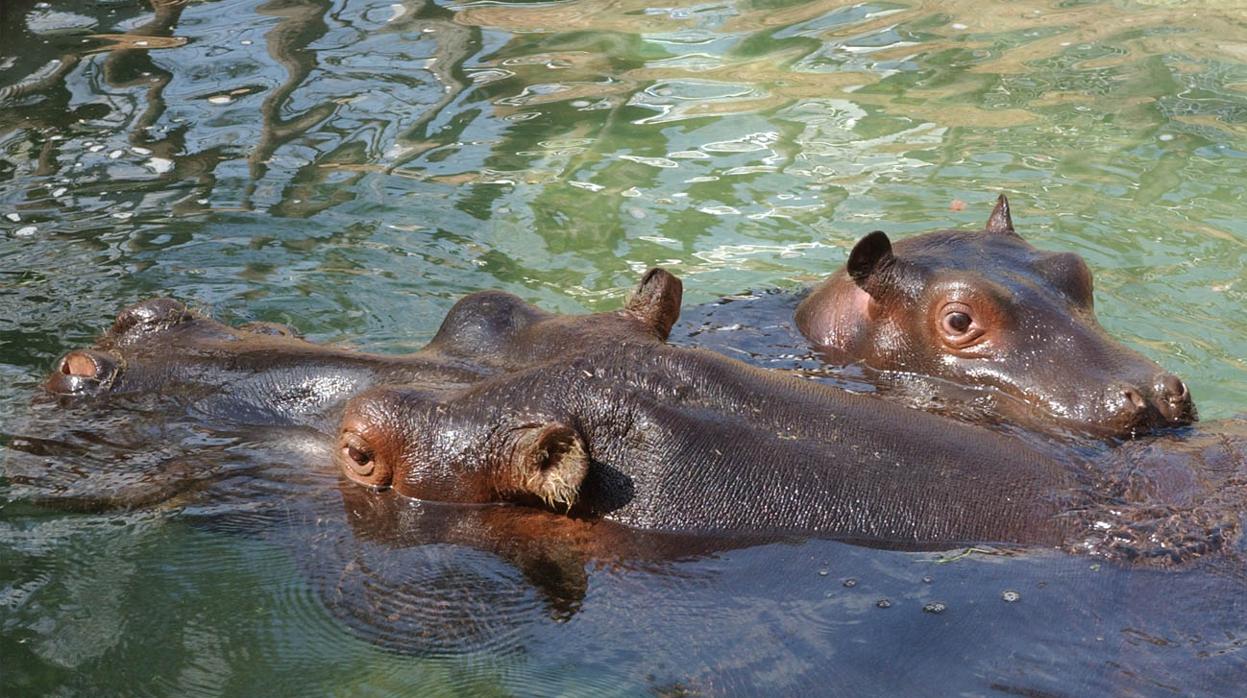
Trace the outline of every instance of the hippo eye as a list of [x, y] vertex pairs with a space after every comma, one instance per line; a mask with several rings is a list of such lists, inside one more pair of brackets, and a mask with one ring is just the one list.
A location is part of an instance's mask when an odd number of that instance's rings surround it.
[[964, 303], [958, 302], [951, 302], [944, 306], [939, 317], [939, 327], [941, 338], [949, 347], [956, 349], [964, 349], [977, 342], [985, 333], [984, 327], [976, 321], [970, 307]]
[[960, 312], [952, 312], [944, 316], [944, 322], [945, 330], [950, 334], [964, 334], [969, 330], [972, 324], [972, 319], [968, 314]]
[[338, 461], [348, 477], [357, 482], [371, 487], [384, 488], [390, 484], [391, 471], [383, 460], [378, 460], [375, 449], [366, 438], [352, 430], [345, 430], [340, 437]]
[[352, 444], [347, 444], [343, 449], [344, 453], [347, 457], [349, 465], [353, 471], [362, 476], [370, 475], [374, 471], [375, 466], [372, 454]]

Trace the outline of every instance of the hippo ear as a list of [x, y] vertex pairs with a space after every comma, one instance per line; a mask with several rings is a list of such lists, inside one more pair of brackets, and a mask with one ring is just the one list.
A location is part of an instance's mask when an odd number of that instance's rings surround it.
[[516, 445], [515, 462], [522, 489], [538, 497], [550, 507], [570, 510], [577, 500], [580, 488], [588, 471], [589, 459], [583, 440], [573, 428], [558, 422], [547, 422], [527, 427]]
[[1002, 193], [999, 196], [996, 204], [985, 226], [986, 232], [999, 234], [1004, 233], [1016, 235], [1011, 218], [1009, 203], [1006, 196]]
[[860, 289], [868, 293], [873, 298], [878, 299], [888, 288], [892, 279], [892, 271], [896, 261], [889, 238], [883, 231], [874, 231], [861, 239], [852, 249], [847, 264], [847, 272]]
[[679, 278], [660, 268], [652, 268], [645, 274], [627, 303], [625, 310], [639, 319], [652, 329], [660, 339], [666, 340], [672, 327], [678, 319], [682, 300], [682, 283]]

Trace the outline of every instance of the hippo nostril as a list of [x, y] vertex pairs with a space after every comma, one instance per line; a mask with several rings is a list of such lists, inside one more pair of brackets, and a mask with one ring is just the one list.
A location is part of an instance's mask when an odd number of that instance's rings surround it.
[[1166, 374], [1161, 377], [1160, 384], [1163, 393], [1170, 399], [1182, 399], [1188, 395], [1188, 390], [1185, 384], [1176, 376], [1172, 374]]
[[1128, 387], [1123, 390], [1123, 395], [1130, 404], [1134, 407], [1136, 411], [1140, 411], [1146, 408], [1146, 401], [1140, 392], [1134, 388]]
[[51, 392], [64, 395], [92, 393], [109, 388], [114, 380], [120, 372], [120, 367], [117, 361], [109, 355], [95, 350], [78, 350], [69, 353], [60, 360], [55, 371], [48, 378], [45, 385]]
[[98, 362], [87, 354], [75, 352], [68, 355], [62, 360], [60, 368], [61, 373], [68, 376], [75, 376], [87, 378], [98, 378], [101, 371], [101, 367]]

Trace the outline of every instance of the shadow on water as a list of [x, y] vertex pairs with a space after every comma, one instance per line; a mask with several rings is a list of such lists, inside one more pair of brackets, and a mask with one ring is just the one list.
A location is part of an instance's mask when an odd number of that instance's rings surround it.
[[[1096, 271], [1098, 311], [1108, 329], [1188, 380], [1207, 419], [1241, 412], [1247, 229], [1243, 227], [1244, 21], [1232, 3], [1098, 2], [692, 2], [458, 3], [322, 0], [5, 0], [0, 3], [0, 438], [7, 476], [0, 484], [0, 684], [19, 693], [453, 692], [534, 693], [746, 692], [1235, 695], [1247, 674], [1247, 585], [1241, 559], [1216, 556], [1174, 571], [1128, 568], [1037, 550], [990, 549], [959, 556], [866, 549], [835, 541], [663, 536], [502, 508], [448, 508], [360, 495], [327, 471], [318, 436], [146, 419], [159, 404], [66, 410], [30, 399], [39, 377], [65, 349], [88, 344], [104, 318], [139, 298], [167, 292], [234, 320], [292, 321], [316, 340], [364, 337], [370, 349], [405, 350], [428, 338], [455, 297], [482, 288], [505, 288], [556, 311], [610, 306], [643, 268], [662, 263], [686, 278], [693, 300], [821, 279], [862, 233], [882, 227], [895, 234], [980, 223], [977, 204], [950, 211], [950, 202], [1008, 191], [1038, 246], [1080, 252]], [[874, 389], [874, 377], [849, 373], [820, 377], [856, 390]], [[41, 488], [76, 510], [33, 504]], [[732, 355], [748, 342], [715, 345]]]

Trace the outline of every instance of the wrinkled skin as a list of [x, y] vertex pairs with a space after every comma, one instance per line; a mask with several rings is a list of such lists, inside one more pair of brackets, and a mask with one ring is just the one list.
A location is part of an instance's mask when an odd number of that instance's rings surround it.
[[626, 340], [660, 343], [678, 316], [682, 288], [679, 280], [662, 270], [652, 270], [643, 278], [627, 305], [621, 310], [581, 316], [562, 316], [541, 311], [510, 294], [489, 291], [471, 294], [455, 304], [432, 341], [420, 351], [402, 356], [372, 354], [309, 343], [287, 328], [264, 322], [233, 328], [197, 314], [172, 299], [152, 299], [124, 309], [94, 348], [68, 352], [45, 383], [48, 393], [68, 399], [153, 395], [185, 405], [189, 413], [207, 423], [261, 426], [301, 426], [323, 431], [336, 424], [341, 405], [353, 395], [381, 382], [430, 387], [470, 384], [494, 373], [519, 368], [560, 355], [569, 345], [587, 349]]
[[659, 345], [623, 346], [487, 380], [463, 390], [431, 391], [386, 387], [366, 392], [347, 405], [335, 457], [343, 473], [358, 484], [424, 500], [466, 503], [517, 502], [648, 529], [675, 531], [797, 531], [886, 546], [939, 547], [959, 542], [988, 541], [1049, 545], [1122, 557], [1188, 557], [1221, 547], [1234, 521], [1177, 518], [1167, 536], [1127, 550], [1113, 547], [1114, 533], [1151, 525], [1153, 500], [1127, 497], [1108, 486], [1119, 475], [1060, 464], [1014, 440], [974, 427], [750, 367], [711, 353]]
[[1033, 248], [1014, 231], [1007, 200], [1002, 194], [983, 231], [943, 230], [892, 243], [882, 231], [869, 234], [855, 246], [845, 267], [811, 292], [798, 307], [794, 321], [803, 335], [831, 363], [863, 362], [875, 369], [924, 375], [958, 384], [991, 387], [1020, 399], [1029, 408], [1031, 420], [1111, 436], [1133, 436], [1159, 428], [1189, 424], [1196, 419], [1195, 407], [1185, 383], [1150, 360], [1113, 339], [1100, 327], [1093, 309], [1092, 274], [1082, 259], [1073, 253], [1050, 253]]
[[[1114, 477], [1058, 463], [1007, 439], [885, 404], [762, 372], [712, 354], [664, 346], [662, 340], [678, 314], [680, 284], [675, 278], [659, 271], [649, 273], [625, 310], [580, 317], [550, 316], [505, 293], [475, 294], [458, 303], [429, 347], [408, 357], [378, 357], [306, 343], [280, 327], [230, 328], [193, 315], [172, 301], [147, 302], [124, 312], [96, 350], [68, 354], [47, 384], [63, 396], [161, 394], [187, 405], [189, 418], [206, 424], [300, 426], [323, 432], [349, 397], [376, 384], [405, 381], [405, 388], [375, 391], [357, 401], [348, 417], [364, 415], [348, 432], [368, 437], [368, 419], [390, 423], [389, 438], [408, 439], [410, 427], [386, 401], [461, 404], [456, 396], [482, 391], [476, 409], [464, 411], [462, 439], [491, 424], [503, 424], [551, 390], [587, 390], [581, 403], [543, 405], [539, 414], [554, 420], [519, 424], [512, 452], [560, 453], [565, 446], [573, 469], [577, 443], [584, 457], [584, 479], [571, 469], [559, 487], [541, 487], [542, 479], [513, 466], [505, 483], [483, 464], [457, 471], [454, 458], [444, 459], [440, 482], [415, 472], [401, 493], [435, 500], [539, 502], [586, 517], [607, 516], [636, 526], [690, 530], [777, 530], [824, 534], [890, 545], [936, 545], [959, 540], [1001, 540], [1074, 545], [1069, 531], [1083, 526], [1061, 502], [1086, 495], [1088, 481], [1114, 483]], [[663, 469], [693, 471], [687, 486], [712, 490], [724, 482], [747, 494], [744, 503], [675, 496]], [[517, 396], [497, 374], [526, 368], [531, 394]], [[1139, 526], [1133, 499], [1114, 494], [1122, 529]], [[342, 459], [376, 447], [339, 442], [337, 459], [357, 480], [362, 471]], [[1207, 527], [1185, 534], [1192, 550], [1219, 546]], [[621, 460], [597, 476], [587, 477], [601, 453], [616, 453]], [[148, 478], [164, 482], [197, 469], [183, 465]], [[768, 472], [776, 453], [787, 466], [781, 477]], [[340, 378], [328, 391], [308, 379]], [[597, 424], [593, 437], [567, 431]], [[824, 463], [827, 467], [790, 469], [795, 462]], [[993, 497], [970, 495], [981, 484]], [[501, 413], [494, 422], [482, 417], [491, 410]], [[871, 461], [876, 451], [889, 468]], [[579, 418], [576, 409], [600, 410]], [[370, 412], [359, 405], [382, 404]]]
[[534, 503], [643, 528], [702, 531], [803, 531], [871, 542], [921, 545], [990, 540], [1054, 543], [1062, 538], [1055, 493], [1072, 492], [1076, 483], [1065, 467], [996, 435], [920, 413], [771, 374], [708, 353], [657, 346], [622, 346], [441, 394], [402, 388], [381, 388], [354, 399], [345, 413], [337, 458], [345, 475], [363, 485], [392, 488], [402, 495], [427, 500], [472, 503], [503, 501]]

